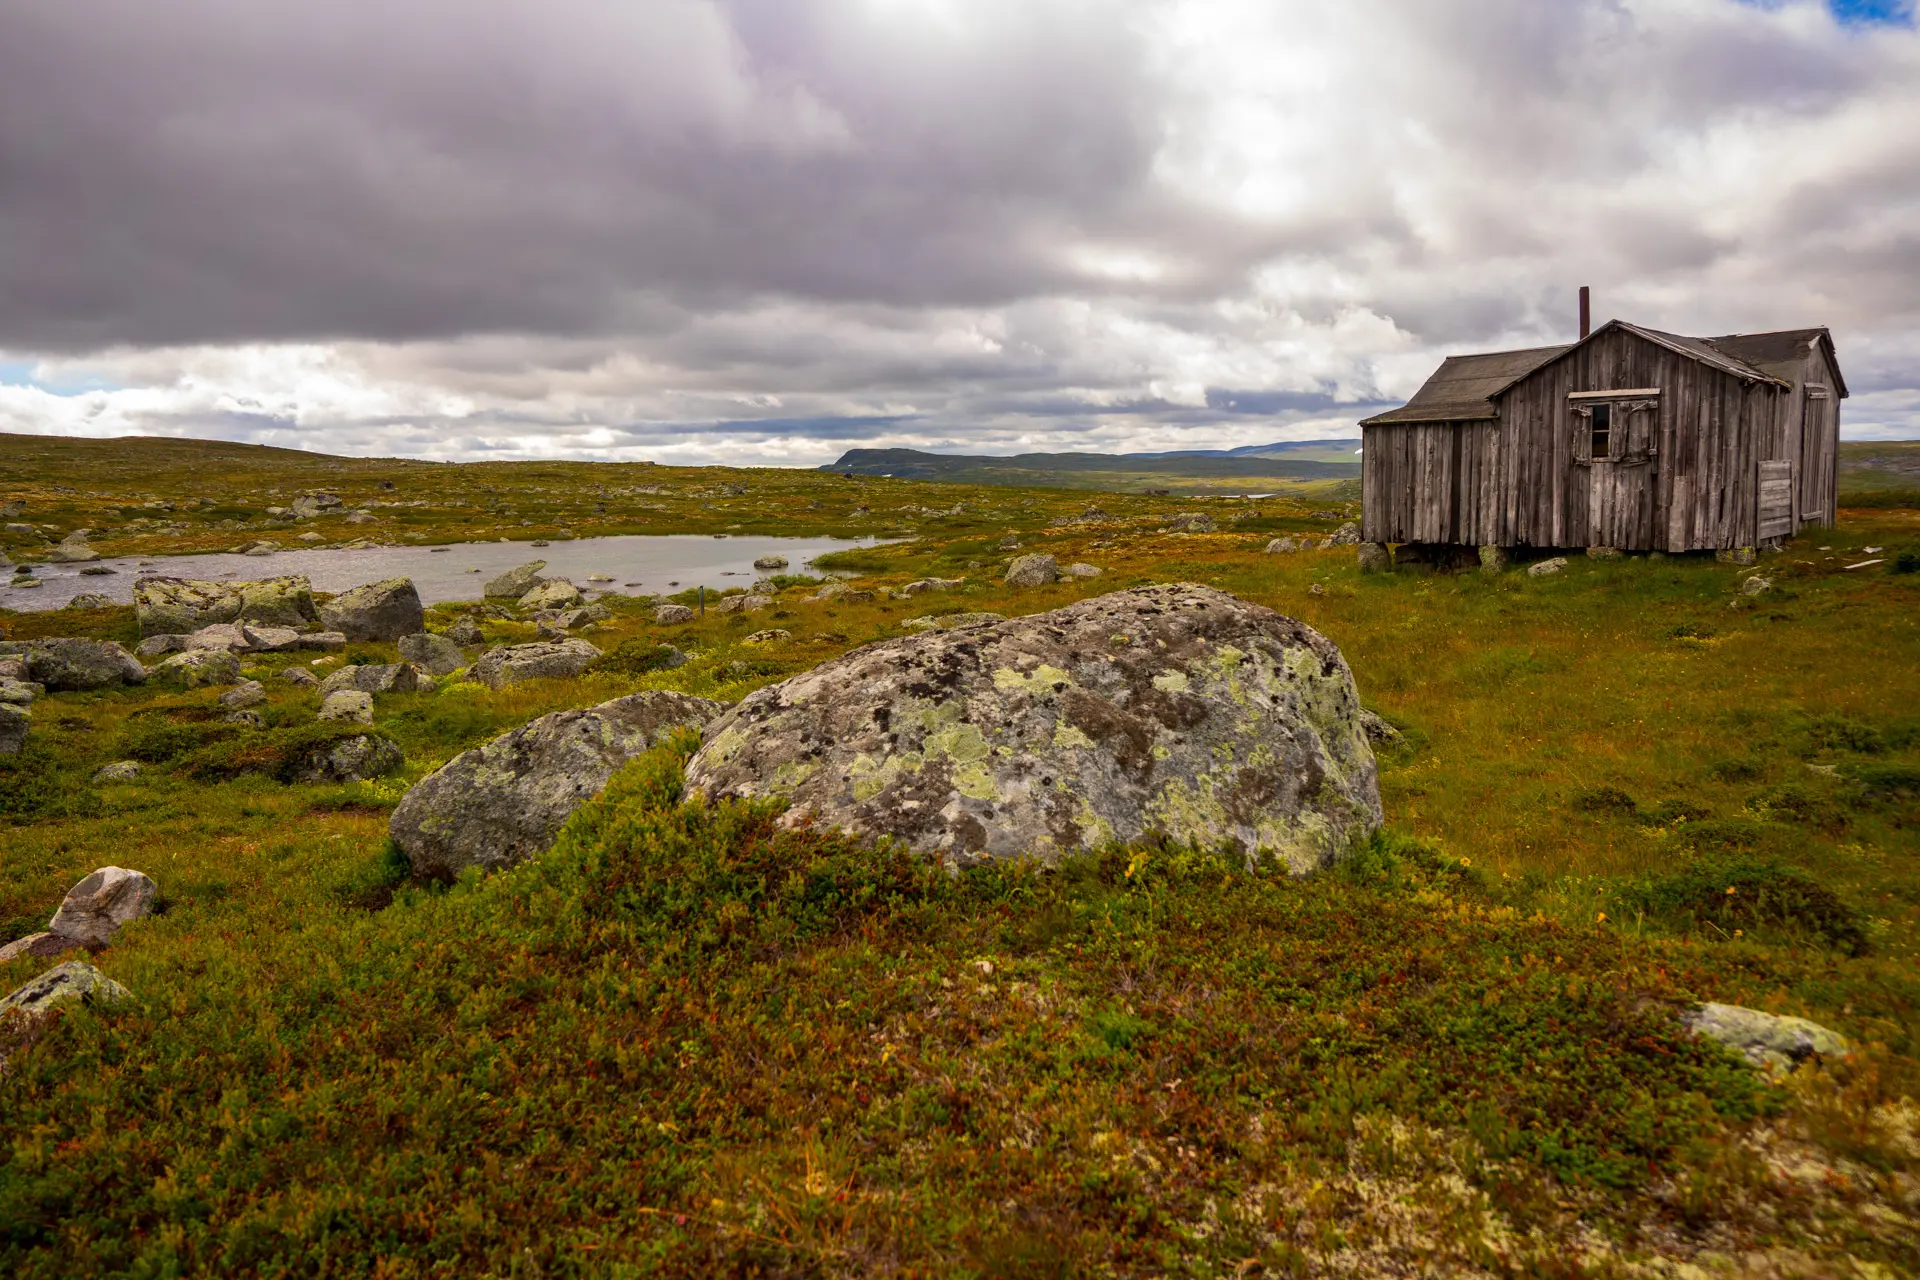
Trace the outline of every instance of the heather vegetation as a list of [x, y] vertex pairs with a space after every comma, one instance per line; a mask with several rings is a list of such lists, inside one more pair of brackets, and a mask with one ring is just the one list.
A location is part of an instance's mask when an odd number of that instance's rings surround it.
[[[114, 555], [226, 548], [245, 538], [513, 539], [618, 532], [894, 533], [904, 536], [766, 580], [767, 607], [656, 623], [652, 603], [604, 595], [609, 616], [579, 631], [603, 653], [576, 676], [378, 694], [372, 731], [400, 746], [405, 765], [363, 782], [295, 782], [300, 760], [367, 727], [314, 720], [319, 694], [283, 676], [397, 662], [392, 642], [245, 656], [265, 692], [255, 722], [228, 719], [219, 689], [141, 686], [45, 696], [23, 752], [0, 760], [0, 943], [36, 932], [75, 881], [109, 863], [151, 875], [162, 902], [92, 960], [133, 997], [0, 1028], [0, 1268], [15, 1276], [222, 1274], [548, 1275], [1903, 1275], [1920, 1259], [1920, 573], [1920, 513], [1908, 506], [1848, 507], [1839, 527], [1762, 558], [1764, 593], [1712, 558], [1577, 560], [1556, 576], [1360, 572], [1346, 545], [1266, 554], [1273, 537], [1324, 539], [1349, 513], [1336, 496], [1180, 499], [709, 468], [358, 461], [169, 441], [118, 470], [103, 445], [30, 441], [0, 460], [16, 561], [83, 526]], [[658, 688], [729, 702], [932, 615], [1032, 613], [1140, 583], [1200, 581], [1300, 619], [1340, 645], [1366, 705], [1392, 728], [1378, 749], [1386, 829], [1314, 876], [1150, 840], [1043, 866], [1008, 862], [955, 875], [897, 848], [777, 825], [770, 804], [687, 800], [684, 733], [631, 762], [540, 857], [500, 874], [418, 881], [386, 836], [405, 789], [452, 757], [546, 713]], [[1771, 1076], [1680, 1023], [1703, 999], [1810, 1018], [1846, 1036], [1856, 1050]], [[131, 607], [0, 613], [0, 639], [138, 637]], [[471, 619], [490, 644], [534, 639], [535, 622], [472, 605], [429, 608], [431, 632]], [[1103, 572], [1022, 589], [1000, 582], [1008, 557], [1038, 551]], [[299, 521], [266, 513], [314, 489], [342, 496], [342, 510]], [[0, 965], [8, 991], [51, 963], [26, 957]], [[140, 761], [135, 781], [95, 781], [103, 764]], [[1215, 531], [1177, 532], [1165, 520], [1197, 511]]]

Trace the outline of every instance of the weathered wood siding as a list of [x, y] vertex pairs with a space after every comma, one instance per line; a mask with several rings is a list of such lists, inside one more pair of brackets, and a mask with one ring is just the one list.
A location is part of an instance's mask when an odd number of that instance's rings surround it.
[[[1550, 547], [1612, 546], [1628, 550], [1691, 550], [1753, 545], [1758, 541], [1759, 463], [1785, 456], [1781, 410], [1790, 397], [1772, 384], [1754, 384], [1622, 330], [1611, 330], [1537, 371], [1498, 397], [1494, 422], [1370, 425], [1363, 432], [1363, 536], [1371, 541]], [[1652, 457], [1643, 463], [1579, 460], [1570, 393], [1659, 388], [1651, 429]]]

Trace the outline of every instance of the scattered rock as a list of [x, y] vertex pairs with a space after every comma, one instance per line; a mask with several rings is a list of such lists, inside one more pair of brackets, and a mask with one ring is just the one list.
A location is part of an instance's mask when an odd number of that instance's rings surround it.
[[328, 601], [321, 609], [321, 619], [328, 630], [344, 633], [348, 640], [373, 641], [393, 641], [424, 630], [424, 611], [417, 589], [409, 578], [399, 577], [356, 587]]
[[280, 678], [285, 682], [301, 688], [317, 688], [320, 682], [312, 673], [302, 668], [294, 667], [283, 670], [280, 674]]
[[770, 596], [749, 594], [724, 598], [716, 605], [716, 613], [727, 614], [736, 612], [749, 613], [762, 611], [771, 607], [774, 602]]
[[144, 682], [148, 674], [137, 658], [116, 642], [86, 639], [62, 638], [34, 642], [26, 653], [26, 670], [28, 678], [52, 691], [86, 691]]
[[229, 710], [222, 718], [223, 722], [246, 726], [252, 728], [264, 728], [266, 724], [265, 718], [259, 711], [248, 708]]
[[421, 667], [434, 676], [445, 676], [466, 665], [465, 658], [458, 645], [448, 636], [423, 632], [401, 638], [398, 645], [400, 656], [408, 662]]
[[1300, 549], [1299, 545], [1293, 537], [1283, 536], [1271, 540], [1266, 546], [1264, 550], [1266, 554], [1290, 553]]
[[1756, 1066], [1773, 1071], [1789, 1070], [1810, 1058], [1839, 1056], [1849, 1052], [1849, 1043], [1838, 1034], [1811, 1021], [1795, 1017], [1775, 1015], [1745, 1007], [1706, 1002], [1682, 1017], [1683, 1024], [1696, 1034], [1710, 1038], [1742, 1054]]
[[11, 702], [0, 702], [0, 757], [16, 755], [23, 749], [31, 724], [31, 712], [27, 707]]
[[1065, 576], [1082, 579], [1086, 579], [1101, 576], [1104, 571], [1100, 568], [1087, 563], [1075, 563], [1065, 567], [1064, 572]]
[[1404, 740], [1403, 734], [1388, 721], [1373, 711], [1363, 709], [1360, 714], [1361, 727], [1371, 745], [1377, 747], [1397, 744]]
[[1006, 585], [1017, 587], [1034, 587], [1052, 584], [1060, 578], [1060, 571], [1057, 561], [1053, 555], [1044, 552], [1016, 557], [1007, 569], [1004, 579]]
[[113, 607], [117, 604], [110, 596], [100, 593], [77, 593], [63, 607], [69, 609], [96, 609]]
[[390, 772], [404, 764], [404, 756], [398, 745], [386, 738], [374, 734], [337, 740], [311, 753], [295, 772], [293, 781], [304, 784], [344, 783], [367, 780]]
[[757, 570], [778, 570], [788, 568], [789, 562], [786, 557], [779, 555], [771, 555], [757, 558], [753, 561], [753, 567]]
[[513, 865], [547, 850], [568, 816], [598, 792], [621, 765], [683, 726], [703, 726], [722, 710], [721, 704], [679, 693], [656, 691], [637, 694], [587, 709], [552, 713], [457, 757], [410, 789], [392, 815], [389, 831], [418, 876], [449, 879], [467, 865], [492, 870]]
[[0, 964], [22, 957], [49, 958], [71, 951], [82, 949], [82, 944], [73, 939], [45, 931], [24, 936], [0, 948]]
[[496, 647], [485, 654], [472, 665], [470, 679], [496, 690], [516, 682], [538, 678], [575, 678], [594, 659], [602, 655], [600, 650], [585, 640], [568, 639], [558, 641]]
[[347, 637], [344, 633], [336, 631], [306, 633], [300, 636], [298, 647], [304, 650], [312, 650], [326, 652], [336, 652], [344, 649], [347, 643]]
[[1390, 571], [1393, 567], [1393, 556], [1387, 545], [1377, 542], [1360, 542], [1356, 549], [1357, 561], [1360, 571], [1364, 573], [1376, 573]]
[[20, 706], [29, 706], [46, 691], [45, 686], [36, 682], [15, 679], [8, 677], [0, 677], [0, 702]]
[[999, 550], [1018, 550], [1024, 545], [1016, 534], [1008, 534], [997, 544]]
[[1502, 573], [1510, 566], [1511, 560], [1507, 549], [1498, 545], [1488, 544], [1478, 547], [1480, 570], [1483, 574], [1494, 575]]
[[252, 643], [244, 628], [239, 623], [217, 623], [202, 628], [184, 637], [183, 648], [187, 650], [206, 649], [247, 652], [251, 650]]
[[132, 782], [138, 778], [142, 770], [142, 765], [137, 761], [127, 760], [108, 764], [96, 771], [91, 780], [94, 785], [100, 785]]
[[154, 635], [142, 639], [135, 651], [138, 657], [150, 658], [183, 651], [186, 647], [186, 637], [181, 635]]
[[488, 582], [483, 590], [484, 597], [491, 599], [519, 599], [543, 583], [544, 579], [540, 577], [540, 571], [546, 567], [547, 561], [537, 560], [507, 571]]
[[107, 565], [93, 564], [78, 571], [80, 576], [115, 576], [117, 571]]
[[89, 530], [80, 529], [72, 532], [61, 542], [46, 552], [47, 559], [53, 563], [84, 563], [98, 560], [101, 554], [89, 546], [87, 540]]
[[276, 653], [314, 647], [310, 642], [311, 637], [289, 628], [243, 624], [242, 629], [249, 650], [256, 653], [267, 652]]
[[665, 604], [656, 607], [653, 611], [653, 620], [657, 625], [675, 625], [694, 621], [696, 616], [693, 608], [677, 604]]
[[48, 931], [93, 949], [108, 946], [121, 926], [150, 914], [159, 896], [158, 884], [142, 873], [114, 866], [98, 868], [70, 889], [48, 924]]
[[484, 635], [478, 623], [472, 617], [462, 617], [453, 623], [444, 633], [446, 639], [459, 646], [470, 646], [484, 643]]
[[343, 505], [342, 499], [331, 493], [317, 492], [312, 494], [302, 495], [296, 498], [291, 505], [290, 514], [296, 518], [305, 519], [316, 517], [332, 509]]
[[1560, 573], [1567, 567], [1569, 562], [1566, 557], [1554, 557], [1549, 559], [1540, 561], [1529, 566], [1527, 572], [1530, 577], [1543, 577]]
[[518, 600], [519, 608], [530, 610], [564, 610], [579, 606], [584, 600], [578, 588], [570, 581], [563, 579], [546, 580], [530, 590]]
[[233, 653], [223, 650], [203, 649], [183, 652], [167, 658], [153, 668], [149, 674], [153, 677], [178, 682], [187, 689], [233, 683], [240, 679], [240, 661]]
[[233, 584], [240, 596], [239, 621], [264, 626], [299, 630], [316, 625], [320, 619], [313, 598], [309, 579], [304, 575], [290, 575]]
[[1362, 542], [1360, 527], [1356, 522], [1348, 521], [1339, 526], [1327, 541], [1327, 546], [1358, 545]]
[[1618, 548], [1607, 546], [1590, 546], [1585, 549], [1585, 554], [1589, 559], [1599, 561], [1624, 559], [1624, 552]]
[[17, 1010], [33, 1018], [44, 1015], [62, 1003], [75, 1000], [90, 1004], [112, 1002], [129, 998], [131, 994], [124, 986], [109, 979], [94, 966], [80, 961], [67, 961], [25, 983], [0, 1001], [0, 1011]]
[[1170, 531], [1194, 533], [1217, 533], [1217, 525], [1213, 517], [1206, 513], [1178, 513], [1167, 519], [1166, 526]]
[[1770, 579], [1760, 575], [1755, 575], [1748, 578], [1741, 584], [1740, 589], [1741, 594], [1749, 597], [1756, 596], [1770, 592], [1773, 588], [1773, 584]]
[[402, 662], [393, 664], [350, 664], [326, 676], [319, 685], [323, 696], [342, 690], [355, 690], [369, 694], [407, 693], [416, 691], [420, 687], [417, 675], [411, 663]]
[[191, 633], [213, 624], [247, 621], [269, 626], [299, 628], [314, 625], [318, 619], [308, 578], [300, 575], [227, 583], [144, 575], [135, 579], [133, 591], [137, 622], [144, 637]]
[[329, 721], [342, 721], [371, 725], [373, 721], [373, 699], [370, 693], [356, 689], [337, 689], [324, 693], [322, 704], [317, 714], [317, 719]]
[[246, 680], [221, 695], [218, 700], [220, 705], [226, 709], [233, 710], [255, 706], [267, 700], [267, 694], [263, 685], [257, 680]]
[[773, 628], [756, 632], [745, 637], [742, 643], [757, 645], [767, 645], [785, 642], [792, 640], [792, 633], [784, 629]]
[[1757, 552], [1752, 546], [1723, 549], [1716, 551], [1716, 560], [1721, 563], [1740, 566], [1751, 566], [1757, 563]]
[[709, 796], [779, 796], [790, 801], [782, 823], [818, 821], [871, 837], [892, 836], [956, 863], [1029, 855], [1051, 858], [1069, 851], [1157, 835], [1179, 842], [1230, 843], [1249, 857], [1265, 850], [1299, 873], [1328, 863], [1381, 820], [1377, 774], [1349, 669], [1335, 646], [1305, 625], [1205, 586], [1180, 584], [1118, 592], [1031, 617], [871, 644], [750, 696], [717, 720], [687, 770], [689, 790]]

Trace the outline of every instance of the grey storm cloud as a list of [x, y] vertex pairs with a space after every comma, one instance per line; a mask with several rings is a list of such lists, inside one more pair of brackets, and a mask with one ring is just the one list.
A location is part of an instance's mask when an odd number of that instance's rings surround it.
[[1879, 399], [1874, 430], [1917, 429], [1920, 250], [1920, 39], [1910, 23], [1850, 28], [1807, 0], [803, 0], [0, 0], [0, 429], [197, 432], [357, 452], [823, 459], [844, 439], [956, 447], [1184, 447], [1253, 442], [1265, 432], [1347, 434], [1361, 408], [1406, 394], [1445, 352], [1565, 337], [1576, 283], [1597, 285], [1602, 313], [1702, 333], [1828, 323]]

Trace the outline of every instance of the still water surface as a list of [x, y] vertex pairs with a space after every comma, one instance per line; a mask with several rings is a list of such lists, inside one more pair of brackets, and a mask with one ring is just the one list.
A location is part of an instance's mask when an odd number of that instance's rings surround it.
[[[583, 588], [628, 594], [661, 594], [698, 586], [714, 589], [745, 586], [759, 575], [751, 566], [754, 558], [785, 555], [791, 572], [804, 572], [813, 557], [832, 551], [876, 544], [874, 539], [715, 537], [708, 535], [632, 535], [555, 541], [543, 548], [524, 542], [475, 542], [442, 547], [402, 546], [363, 549], [291, 549], [264, 556], [217, 554], [103, 559], [95, 564], [113, 568], [112, 576], [80, 576], [85, 565], [38, 565], [34, 574], [46, 585], [36, 589], [12, 589], [0, 570], [0, 607], [23, 611], [59, 608], [79, 592], [97, 592], [130, 604], [135, 576], [150, 574], [209, 580], [243, 580], [304, 573], [316, 591], [333, 592], [391, 577], [411, 577], [425, 603], [480, 599], [484, 582], [505, 570], [536, 559], [547, 560], [545, 576], [569, 578]], [[593, 574], [607, 575], [611, 582], [588, 582]]]

